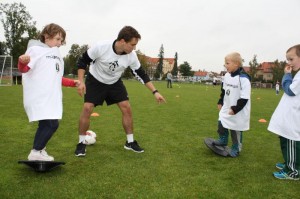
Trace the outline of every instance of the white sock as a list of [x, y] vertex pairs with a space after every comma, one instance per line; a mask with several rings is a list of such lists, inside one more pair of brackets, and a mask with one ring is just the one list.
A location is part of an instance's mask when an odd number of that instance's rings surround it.
[[83, 142], [81, 143], [83, 143], [85, 139], [85, 135], [79, 135], [79, 143]]
[[127, 134], [127, 139], [128, 143], [134, 142], [133, 134]]

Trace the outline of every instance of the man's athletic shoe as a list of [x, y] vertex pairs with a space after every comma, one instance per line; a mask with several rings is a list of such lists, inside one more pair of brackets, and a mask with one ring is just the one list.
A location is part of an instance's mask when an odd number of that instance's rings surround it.
[[35, 150], [33, 149], [28, 156], [28, 160], [33, 161], [54, 161], [54, 157], [48, 155], [46, 151], [44, 150], [46, 149], [40, 150]]
[[212, 144], [218, 146], [227, 146], [228, 142], [228, 136], [226, 135], [222, 136], [220, 136], [218, 140], [214, 140]]
[[284, 163], [276, 163], [276, 168], [280, 170], [282, 170], [284, 167]]
[[75, 156], [79, 157], [87, 155], [86, 154], [86, 145], [81, 142], [82, 143], [79, 143], [77, 144], [75, 152]]
[[135, 151], [133, 152], [142, 153], [144, 152], [144, 149], [141, 148], [138, 144], [136, 140], [134, 142], [128, 143], [128, 142], [127, 140], [124, 146], [125, 149]]
[[274, 177], [278, 179], [291, 180], [299, 180], [299, 176], [291, 176], [287, 174], [287, 173], [282, 170], [278, 171], [280, 172], [275, 172], [273, 173]]

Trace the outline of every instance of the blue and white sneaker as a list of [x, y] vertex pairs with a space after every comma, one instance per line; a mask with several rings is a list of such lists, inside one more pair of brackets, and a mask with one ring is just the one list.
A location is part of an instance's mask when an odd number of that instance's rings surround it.
[[229, 156], [234, 157], [240, 156], [239, 155], [239, 148], [238, 144], [233, 144], [235, 145], [232, 145], [231, 149], [229, 151]]
[[276, 163], [276, 168], [280, 170], [282, 170], [284, 168], [285, 164], [283, 163]]
[[299, 176], [294, 177], [290, 176], [285, 172], [282, 170], [278, 172], [273, 172], [274, 177], [278, 179], [289, 180], [299, 180]]
[[222, 136], [220, 136], [218, 140], [214, 140], [212, 143], [213, 145], [220, 146], [227, 146], [228, 142], [228, 136], [226, 135]]

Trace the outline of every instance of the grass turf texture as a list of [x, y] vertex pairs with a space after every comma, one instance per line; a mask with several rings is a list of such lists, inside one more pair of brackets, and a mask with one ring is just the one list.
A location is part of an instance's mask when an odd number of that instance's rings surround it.
[[217, 126], [218, 112], [216, 104], [221, 88], [196, 84], [180, 84], [180, 88], [175, 86], [171, 89], [166, 89], [166, 82], [154, 82], [157, 88], [167, 100], [167, 104], [158, 105], [151, 93], [137, 81], [123, 81], [127, 87], [133, 112], [135, 133], [135, 138], [145, 150], [144, 154], [139, 154], [123, 149], [126, 138], [121, 123], [121, 114], [117, 106], [109, 106], [97, 107], [94, 111], [100, 113], [100, 117], [92, 117], [90, 129], [97, 133], [97, 141], [95, 145], [87, 147], [87, 157], [79, 158], [74, 155], [75, 146], [78, 142], [77, 125], [82, 106], [82, 99], [78, 96], [75, 88], [63, 88], [63, 94], [64, 114], [58, 130], [47, 145], [47, 150], [49, 154], [54, 156], [56, 161], [63, 161], [67, 163], [47, 173], [38, 173], [26, 166], [18, 164], [17, 160], [26, 160], [31, 148], [37, 123], [29, 123], [22, 104], [22, 86], [0, 87], [0, 115], [1, 119], [0, 126], [0, 158], [0, 198], [284, 198], [295, 197], [299, 190], [299, 182], [277, 180], [271, 175], [275, 168], [275, 163], [282, 160], [278, 137], [267, 131], [267, 123], [259, 123], [258, 119], [265, 118], [268, 122], [280, 99], [281, 95], [275, 96], [275, 90], [257, 89], [252, 90], [251, 130], [244, 133], [243, 150], [239, 158], [224, 158], [216, 155], [206, 147], [203, 142], [206, 137], [217, 138]]

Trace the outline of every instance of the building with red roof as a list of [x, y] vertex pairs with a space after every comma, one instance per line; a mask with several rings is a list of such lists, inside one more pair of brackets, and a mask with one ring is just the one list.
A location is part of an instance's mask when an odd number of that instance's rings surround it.
[[272, 81], [273, 79], [273, 72], [272, 68], [275, 66], [274, 62], [264, 62], [262, 63], [261, 63], [257, 69], [256, 76], [256, 78], [262, 79], [266, 81]]
[[[154, 75], [157, 68], [157, 66], [159, 62], [159, 58], [154, 58], [146, 56], [146, 61], [148, 66], [147, 73], [150, 77], [151, 78], [153, 78], [153, 74]], [[165, 74], [170, 71], [171, 72], [174, 66], [175, 58], [164, 58], [163, 60], [163, 64], [162, 73]]]

